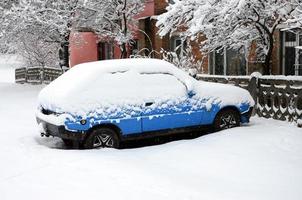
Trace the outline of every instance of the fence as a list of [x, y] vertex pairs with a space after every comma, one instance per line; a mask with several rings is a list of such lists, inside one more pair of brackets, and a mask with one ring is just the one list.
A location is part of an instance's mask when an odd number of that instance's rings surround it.
[[[241, 87], [249, 91], [256, 102], [255, 111], [259, 116], [281, 120], [293, 121], [297, 121], [298, 119], [302, 119], [302, 79], [298, 79], [282, 77], [266, 77], [264, 76], [259, 78], [247, 76], [224, 76], [202, 75], [198, 75], [196, 79], [206, 81], [230, 84]], [[36, 67], [31, 68], [20, 68], [15, 70], [15, 77], [16, 83], [29, 83], [33, 84], [48, 83], [55, 79], [63, 73], [62, 69], [46, 67], [44, 68]]]
[[45, 83], [47, 84], [54, 80], [62, 74], [64, 72], [60, 69], [58, 68], [44, 67], [45, 68], [38, 67], [24, 68], [26, 67], [22, 68], [19, 68], [15, 70], [15, 82], [18, 83], [25, 83], [38, 84]]
[[272, 118], [280, 120], [295, 121], [302, 118], [302, 79], [294, 78], [290, 79], [285, 77], [270, 77], [266, 76], [258, 78], [257, 77], [241, 76], [243, 77], [227, 76], [220, 76], [202, 75], [198, 75], [196, 79], [200, 80], [230, 84], [232, 84], [241, 87], [248, 90], [251, 94], [256, 102], [255, 111], [259, 116], [268, 118]]

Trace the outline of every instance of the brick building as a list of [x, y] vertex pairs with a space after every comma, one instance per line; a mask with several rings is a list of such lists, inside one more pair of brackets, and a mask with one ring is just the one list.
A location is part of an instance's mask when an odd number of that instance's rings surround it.
[[[138, 29], [136, 32], [135, 41], [135, 45], [131, 48], [133, 53], [138, 53], [148, 55], [150, 52], [153, 57], [159, 57], [161, 56], [157, 53], [164, 49], [168, 51], [172, 51], [178, 46], [180, 46], [178, 53], [181, 54], [182, 48], [185, 48], [187, 42], [183, 42], [177, 34], [177, 33], [170, 37], [166, 36], [162, 38], [157, 35], [158, 28], [155, 26], [156, 20], [152, 17], [162, 14], [165, 10], [167, 4], [166, 0], [146, 0], [145, 10], [137, 16], [138, 22]], [[290, 32], [282, 32], [280, 29], [275, 32], [275, 40], [272, 63], [272, 74], [279, 75], [302, 75], [302, 56], [300, 46], [302, 46], [302, 33]], [[245, 53], [239, 51], [224, 49], [221, 53], [214, 52], [203, 59], [202, 70], [205, 73], [220, 75], [245, 75], [250, 74], [255, 71], [261, 71], [261, 64], [255, 60], [254, 52], [252, 50], [247, 60], [245, 57]], [[81, 46], [75, 45], [71, 42], [70, 50], [71, 54], [71, 66], [83, 62], [107, 59], [117, 59], [121, 56], [117, 46], [107, 42], [99, 42], [97, 45], [95, 36], [90, 32], [81, 32], [87, 42]], [[201, 60], [202, 56], [199, 51], [198, 44], [190, 43], [193, 48], [193, 53], [197, 59]]]

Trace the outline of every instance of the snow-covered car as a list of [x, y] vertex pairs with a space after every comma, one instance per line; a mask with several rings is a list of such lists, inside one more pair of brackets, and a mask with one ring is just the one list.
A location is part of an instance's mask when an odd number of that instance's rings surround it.
[[44, 88], [39, 95], [39, 107], [36, 115], [41, 134], [47, 136], [56, 136], [62, 138], [65, 143], [78, 142], [85, 148], [111, 147], [118, 148], [121, 141], [142, 137], [153, 136], [172, 133], [197, 130], [203, 127], [211, 127], [215, 130], [219, 130], [238, 126], [242, 123], [248, 123], [254, 105], [254, 101], [247, 90], [233, 86], [215, 83], [210, 83], [196, 80], [180, 69], [165, 61], [154, 59], [123, 59], [121, 60], [108, 60], [81, 64], [74, 67]]

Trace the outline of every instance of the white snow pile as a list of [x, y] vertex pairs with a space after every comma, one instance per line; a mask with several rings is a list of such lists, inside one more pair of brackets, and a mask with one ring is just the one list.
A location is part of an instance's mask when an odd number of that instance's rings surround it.
[[[232, 86], [197, 81], [184, 72], [173, 65], [165, 61], [154, 59], [124, 59], [120, 60], [111, 60], [87, 63], [79, 65], [74, 67], [43, 89], [39, 96], [39, 103], [44, 109], [48, 109], [60, 113], [67, 112], [79, 116], [85, 116], [91, 112], [101, 114], [105, 117], [109, 113], [119, 113], [122, 109], [125, 118], [133, 112], [139, 112], [145, 102], [154, 102], [153, 107], [160, 105], [164, 107], [168, 107], [179, 104], [186, 101], [188, 93], [192, 91], [197, 94], [192, 99], [194, 105], [203, 106], [208, 106], [212, 103], [220, 104], [220, 106], [232, 104], [239, 105], [242, 103], [254, 104], [253, 100], [246, 90]], [[203, 99], [202, 103], [199, 99]], [[125, 110], [129, 110], [128, 114]]]

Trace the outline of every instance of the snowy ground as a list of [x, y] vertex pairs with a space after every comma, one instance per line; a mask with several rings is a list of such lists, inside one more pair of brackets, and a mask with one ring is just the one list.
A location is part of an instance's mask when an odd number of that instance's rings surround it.
[[24, 63], [20, 57], [15, 55], [4, 55], [0, 54], [0, 82], [14, 82], [15, 78], [14, 70], [17, 68], [22, 67], [24, 67]]
[[36, 97], [42, 86], [17, 85], [12, 83], [1, 83], [6, 81], [0, 77], [0, 120], [1, 124], [0, 139], [0, 200], [29, 199], [98, 199], [151, 199], [161, 199], [232, 200], [236, 199], [279, 200], [289, 199], [294, 200], [302, 200], [302, 130], [291, 124], [283, 122], [253, 117], [250, 125], [216, 133], [189, 140], [181, 140], [159, 145], [138, 148], [118, 150], [112, 149], [90, 150], [69, 150], [64, 148], [63, 144], [59, 139], [47, 138], [40, 138], [36, 125], [34, 114], [36, 103]]

